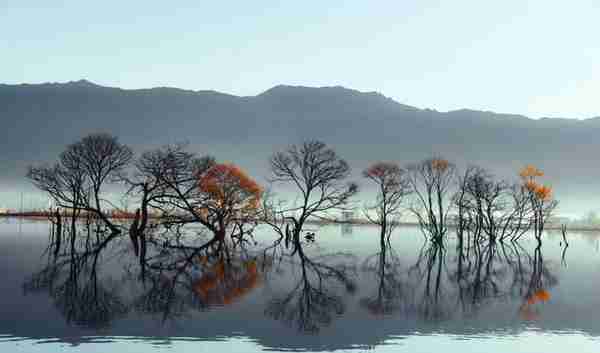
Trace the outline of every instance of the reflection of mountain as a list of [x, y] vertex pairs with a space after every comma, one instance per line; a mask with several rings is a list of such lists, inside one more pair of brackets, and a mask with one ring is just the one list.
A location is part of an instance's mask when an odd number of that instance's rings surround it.
[[[253, 170], [253, 174], [260, 174], [275, 146], [308, 137], [322, 139], [339, 148], [341, 154], [358, 168], [364, 167], [364, 162], [374, 159], [409, 161], [421, 159], [434, 152], [443, 152], [447, 158], [461, 162], [467, 161], [491, 167], [496, 171], [513, 175], [515, 170], [524, 163], [534, 162], [550, 175], [560, 198], [564, 185], [578, 186], [592, 183], [600, 177], [595, 151], [600, 150], [600, 142], [596, 137], [600, 131], [600, 118], [581, 121], [562, 119], [547, 119], [535, 120], [520, 116], [469, 110], [460, 110], [445, 113], [403, 105], [374, 92], [361, 92], [341, 87], [310, 88], [306, 87], [276, 86], [254, 97], [239, 97], [212, 91], [188, 91], [171, 88], [128, 90], [98, 86], [85, 81], [63, 84], [17, 85], [0, 85], [0, 114], [12, 123], [4, 126], [0, 135], [0, 149], [3, 153], [3, 173], [21, 179], [24, 174], [23, 166], [17, 162], [53, 158], [64, 145], [91, 131], [107, 130], [121, 136], [124, 142], [145, 147], [150, 139], [154, 143], [168, 143], [175, 139], [208, 146], [217, 157], [237, 161]], [[22, 144], [29, 139], [31, 131], [44, 131], [36, 140], [36, 145]], [[240, 149], [230, 147], [241, 144], [246, 153], [239, 155]]]

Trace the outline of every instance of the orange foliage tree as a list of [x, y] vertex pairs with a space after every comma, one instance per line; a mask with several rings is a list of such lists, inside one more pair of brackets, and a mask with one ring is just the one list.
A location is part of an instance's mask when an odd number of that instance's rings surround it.
[[548, 288], [556, 283], [556, 279], [549, 275], [548, 269], [544, 266], [544, 262], [541, 251], [541, 243], [539, 243], [531, 260], [533, 265], [529, 282], [528, 288], [525, 295], [523, 304], [520, 306], [519, 311], [522, 318], [526, 320], [535, 320], [539, 318], [539, 304], [547, 302], [551, 299], [551, 294]]
[[227, 263], [221, 259], [211, 265], [205, 264], [205, 272], [193, 285], [193, 290], [206, 305], [227, 305], [243, 297], [256, 287], [260, 282], [260, 277], [257, 268], [256, 260], [249, 260], [234, 264]]
[[260, 202], [263, 192], [263, 188], [243, 170], [235, 165], [227, 163], [216, 164], [210, 168], [204, 173], [198, 177], [198, 186], [201, 192], [205, 194], [205, 199], [200, 210], [200, 214], [209, 222], [214, 224], [218, 230], [217, 236], [221, 239], [224, 239], [225, 231], [234, 224], [236, 229], [241, 230], [242, 224], [246, 221], [254, 219], [260, 206]]
[[538, 177], [544, 176], [544, 173], [536, 167], [532, 165], [528, 165], [521, 169], [519, 174], [522, 180], [522, 187], [527, 194], [533, 211], [533, 217], [534, 233], [536, 238], [540, 239], [547, 219], [551, 214], [557, 205], [557, 201], [553, 199], [552, 190], [550, 186], [541, 184], [538, 180]]

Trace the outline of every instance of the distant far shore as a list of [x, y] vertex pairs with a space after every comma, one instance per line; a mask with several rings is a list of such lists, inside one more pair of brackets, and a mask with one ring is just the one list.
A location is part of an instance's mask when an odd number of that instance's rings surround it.
[[[47, 220], [54, 216], [47, 212], [20, 212], [16, 213], [0, 213], [0, 218], [22, 218], [32, 220]], [[318, 225], [326, 225], [343, 224], [361, 226], [376, 226], [365, 219], [361, 219], [339, 220], [331, 219], [329, 220], [310, 220], [306, 223]], [[596, 231], [600, 231], [600, 225], [591, 225], [571, 224], [567, 223], [566, 225], [568, 231], [589, 232]], [[127, 220], [134, 219], [135, 215], [132, 213], [121, 213], [110, 215], [107, 218], [119, 220]], [[562, 224], [558, 223], [549, 223], [543, 228], [546, 230], [561, 230]], [[397, 225], [403, 227], [419, 227], [419, 222], [398, 222]], [[151, 219], [160, 219], [160, 216], [150, 216]], [[84, 215], [81, 215], [77, 218], [84, 219], [88, 218]], [[449, 224], [449, 228], [455, 228], [456, 224]], [[68, 215], [63, 215], [63, 217], [71, 217]]]

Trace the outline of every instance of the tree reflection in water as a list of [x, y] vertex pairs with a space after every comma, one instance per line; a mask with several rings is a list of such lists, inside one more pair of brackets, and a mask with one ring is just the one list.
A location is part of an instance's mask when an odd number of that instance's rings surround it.
[[293, 285], [290, 291], [274, 298], [267, 302], [266, 315], [296, 328], [301, 332], [313, 334], [318, 333], [321, 327], [329, 325], [335, 317], [342, 315], [345, 310], [345, 301], [341, 293], [354, 293], [356, 285], [352, 278], [356, 271], [353, 263], [354, 257], [350, 254], [338, 253], [311, 257], [307, 256], [303, 244], [297, 239], [293, 253], [289, 256], [288, 263], [300, 270], [300, 277]]
[[[96, 241], [90, 241], [88, 237], [77, 246], [69, 247], [60, 252], [46, 251], [48, 263], [44, 269], [32, 275], [23, 286], [25, 293], [48, 291], [56, 306], [67, 322], [80, 326], [94, 328], [108, 327], [113, 320], [126, 314], [133, 308], [136, 312], [160, 315], [162, 321], [171, 320], [184, 315], [191, 310], [203, 310], [211, 306], [229, 304], [247, 294], [260, 283], [259, 264], [264, 269], [268, 267], [268, 257], [262, 258], [260, 263], [241, 246], [224, 242], [199, 246], [183, 245], [179, 240], [174, 244], [165, 243], [157, 234], [151, 234], [149, 241], [149, 256], [144, 264], [143, 277], [135, 275], [136, 271], [128, 271], [129, 267], [137, 265], [128, 242], [114, 235], [91, 237]], [[110, 279], [115, 269], [112, 262], [116, 257], [125, 261], [126, 268], [119, 283]], [[133, 296], [120, 290], [118, 284], [130, 283], [132, 292], [140, 294]], [[81, 234], [90, 234], [89, 228], [85, 228]], [[51, 243], [49, 249], [55, 247], [56, 243]]]
[[64, 317], [67, 323], [90, 328], [102, 328], [110, 326], [112, 321], [127, 314], [129, 307], [117, 293], [117, 283], [112, 283], [107, 279], [101, 280], [98, 275], [98, 269], [101, 262], [102, 253], [110, 242], [101, 242], [93, 251], [88, 246], [80, 253], [75, 252], [61, 255], [56, 252], [48, 252], [50, 260], [47, 267], [32, 276], [24, 285], [24, 290], [26, 294], [30, 292], [47, 291], [52, 299], [56, 308]]
[[376, 315], [396, 315], [420, 320], [436, 322], [453, 319], [465, 319], [477, 316], [478, 312], [495, 303], [511, 301], [523, 303], [518, 306], [519, 316], [528, 320], [539, 317], [540, 304], [550, 300], [550, 289], [558, 284], [558, 279], [543, 261], [541, 244], [539, 241], [532, 255], [516, 242], [483, 242], [470, 245], [469, 249], [450, 254], [444, 243], [427, 241], [413, 264], [403, 270], [402, 261], [387, 242], [380, 252], [367, 258], [361, 268], [368, 273], [376, 274], [376, 287], [372, 295], [361, 299], [359, 304], [369, 312]]
[[362, 270], [368, 273], [375, 273], [377, 280], [377, 286], [375, 292], [372, 296], [361, 298], [360, 305], [366, 309], [372, 314], [377, 315], [388, 315], [399, 310], [402, 302], [402, 297], [407, 289], [405, 288], [407, 283], [403, 283], [403, 277], [401, 263], [399, 256], [392, 247], [389, 242], [384, 242], [380, 244], [380, 252], [366, 258], [362, 265]]
[[[517, 303], [518, 316], [525, 320], [534, 320], [540, 317], [542, 305], [550, 299], [552, 289], [559, 281], [543, 260], [541, 241], [531, 254], [517, 242], [488, 241], [464, 242], [462, 248], [451, 248], [443, 241], [425, 241], [415, 260], [402, 259], [389, 241], [382, 243], [378, 252], [363, 258], [351, 253], [324, 253], [311, 250], [312, 243], [299, 238], [289, 252], [281, 242], [264, 247], [226, 241], [195, 245], [188, 241], [182, 228], [160, 229], [156, 227], [148, 235], [148, 254], [145, 260], [143, 276], [138, 275], [139, 259], [134, 256], [127, 238], [97, 233], [84, 227], [81, 239], [73, 248], [69, 242], [58, 252], [52, 243], [46, 253], [48, 260], [47, 266], [32, 276], [24, 285], [25, 293], [46, 291], [67, 323], [94, 329], [110, 327], [113, 322], [133, 312], [150, 315], [163, 323], [185, 317], [191, 313], [236, 303], [260, 286], [273, 285], [276, 294], [264, 299], [264, 314], [304, 333], [315, 334], [345, 313], [349, 305], [356, 303], [365, 311], [376, 316], [392, 316], [435, 322], [476, 317], [478, 312], [495, 303], [510, 301]], [[352, 299], [359, 283], [362, 288], [360, 298]]]

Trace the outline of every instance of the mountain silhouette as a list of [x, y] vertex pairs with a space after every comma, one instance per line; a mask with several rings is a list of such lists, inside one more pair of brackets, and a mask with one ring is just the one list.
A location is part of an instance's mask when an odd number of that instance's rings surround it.
[[600, 169], [597, 154], [600, 149], [600, 117], [582, 120], [570, 119], [531, 119], [525, 116], [464, 109], [446, 112], [419, 108], [399, 103], [377, 92], [362, 92], [338, 86], [317, 88], [313, 87], [278, 85], [258, 95], [243, 97], [211, 91], [195, 91], [164, 87], [132, 90], [101, 86], [85, 80], [62, 83], [0, 85], [0, 116], [3, 125], [0, 134], [0, 181], [4, 185], [22, 180], [27, 164], [54, 159], [65, 146], [88, 133], [101, 131], [113, 133], [138, 152], [161, 144], [188, 141], [192, 149], [241, 164], [255, 174], [266, 175], [267, 160], [271, 153], [289, 144], [312, 138], [320, 139], [333, 146], [358, 172], [373, 160], [395, 160], [402, 163], [415, 161], [438, 153], [462, 166], [470, 163], [483, 165], [504, 176], [514, 176], [520, 167], [531, 162], [546, 171], [548, 181], [556, 186], [557, 193], [565, 195], [583, 193], [600, 178]]

